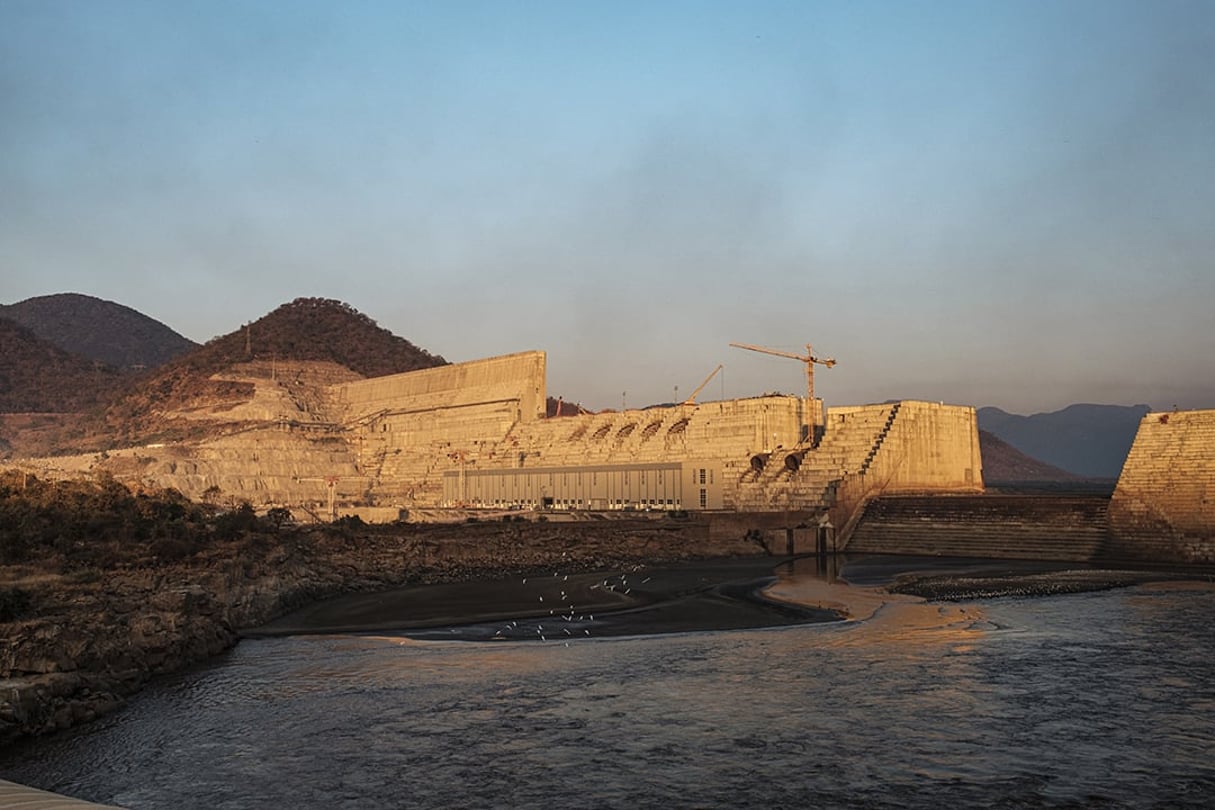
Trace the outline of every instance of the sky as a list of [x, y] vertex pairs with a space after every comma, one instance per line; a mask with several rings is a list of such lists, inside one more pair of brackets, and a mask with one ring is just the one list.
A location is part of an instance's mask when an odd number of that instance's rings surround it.
[[837, 359], [814, 377], [828, 407], [909, 398], [1040, 413], [1078, 402], [1215, 409], [1215, 2], [1072, 0], [831, 2], [543, 2], [0, 0], [0, 304], [66, 291], [92, 295], [137, 309], [199, 343], [233, 330], [300, 296], [340, 299], [416, 345], [456, 362], [539, 348], [548, 353], [548, 392], [596, 410], [685, 399], [721, 363], [698, 401], [806, 390], [801, 362], [729, 347], [735, 341]]

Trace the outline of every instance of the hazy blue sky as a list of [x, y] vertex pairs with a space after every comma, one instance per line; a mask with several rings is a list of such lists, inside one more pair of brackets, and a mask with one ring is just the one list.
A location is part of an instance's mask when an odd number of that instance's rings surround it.
[[0, 0], [0, 303], [69, 290], [128, 304], [200, 342], [230, 331], [301, 295], [341, 299], [412, 342], [455, 361], [536, 348], [549, 352], [549, 392], [597, 408], [648, 404], [689, 394], [719, 362], [727, 366], [700, 399], [805, 390], [800, 363], [729, 348], [731, 340], [797, 350], [808, 342], [840, 364], [815, 376], [829, 406], [914, 397], [1037, 413], [1077, 402], [1215, 408], [1215, 2], [1024, 0], [1005, 2], [255, 2]]

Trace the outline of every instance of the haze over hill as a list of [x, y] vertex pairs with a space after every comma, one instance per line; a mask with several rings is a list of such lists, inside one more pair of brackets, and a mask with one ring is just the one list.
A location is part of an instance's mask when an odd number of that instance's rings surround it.
[[68, 352], [39, 337], [31, 330], [11, 320], [0, 318], [0, 413], [47, 412], [63, 413], [85, 410], [101, 403], [117, 389], [119, 374], [104, 364]]
[[979, 427], [994, 434], [1025, 454], [1080, 476], [1102, 478], [1117, 478], [1133, 441], [1142, 417], [1152, 409], [1146, 405], [1123, 406], [1113, 405], [1075, 404], [1058, 411], [1024, 416], [1007, 413], [998, 408], [986, 407], [978, 409]]
[[0, 318], [7, 318], [25, 327], [41, 338], [67, 352], [101, 362], [118, 370], [134, 370], [156, 367], [193, 349], [198, 345], [159, 321], [124, 305], [94, 297], [75, 293], [61, 293], [31, 298], [8, 305], [0, 305]]
[[1005, 483], [1073, 482], [1079, 481], [1080, 477], [1052, 465], [1042, 462], [1023, 453], [993, 434], [985, 430], [979, 430], [980, 451], [983, 464], [983, 480], [986, 485]]

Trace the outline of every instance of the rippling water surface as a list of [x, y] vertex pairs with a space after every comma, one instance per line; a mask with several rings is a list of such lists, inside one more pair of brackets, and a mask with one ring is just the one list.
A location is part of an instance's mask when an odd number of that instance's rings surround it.
[[131, 808], [654, 807], [936, 807], [950, 801], [961, 807], [1211, 807], [1215, 800], [1215, 589], [1205, 584], [1172, 584], [1057, 597], [977, 602], [958, 606], [888, 606], [870, 621], [552, 643], [415, 641], [400, 637], [326, 636], [247, 640], [213, 664], [158, 683], [124, 710], [84, 729], [6, 752], [0, 771], [8, 779]]

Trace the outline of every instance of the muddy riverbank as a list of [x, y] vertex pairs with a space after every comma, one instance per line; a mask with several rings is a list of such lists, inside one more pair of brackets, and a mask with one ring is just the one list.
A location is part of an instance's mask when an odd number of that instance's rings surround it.
[[763, 550], [746, 537], [709, 542], [704, 524], [657, 519], [590, 524], [554, 524], [519, 522], [402, 526], [387, 530], [345, 531], [312, 528], [213, 544], [187, 560], [62, 573], [53, 567], [30, 564], [0, 568], [0, 589], [20, 596], [19, 614], [0, 624], [0, 743], [71, 727], [115, 709], [152, 677], [174, 672], [232, 647], [244, 630], [265, 624], [293, 610], [336, 595], [387, 590], [400, 585], [484, 581], [567, 572], [634, 570], [643, 565], [707, 558], [755, 555]]

